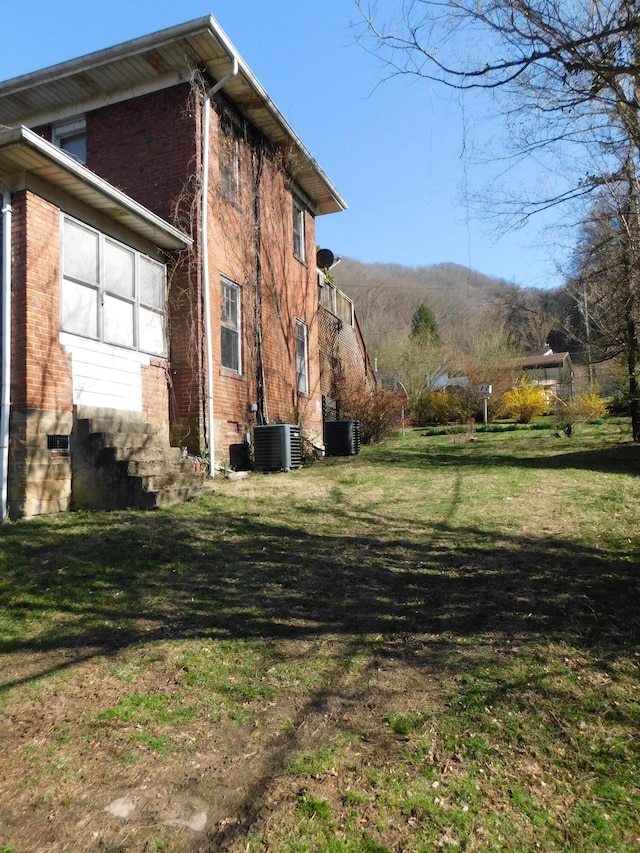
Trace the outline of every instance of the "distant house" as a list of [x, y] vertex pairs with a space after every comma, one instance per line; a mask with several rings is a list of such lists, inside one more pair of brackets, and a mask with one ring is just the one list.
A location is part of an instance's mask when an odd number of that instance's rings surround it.
[[316, 262], [315, 218], [347, 208], [343, 199], [212, 17], [206, 17], [0, 83], [0, 166], [2, 206], [2, 398], [0, 402], [0, 513], [18, 517], [82, 507], [152, 506], [189, 497], [198, 486], [193, 481], [201, 456], [211, 468], [228, 463], [235, 447], [249, 445], [255, 425], [302, 421], [311, 439], [322, 437], [323, 405], [331, 381], [320, 374], [333, 345], [325, 311], [342, 324], [340, 348], [351, 345], [364, 372], [368, 363], [353, 311], [319, 307]]
[[571, 394], [573, 378], [573, 367], [570, 354], [566, 352], [554, 353], [552, 349], [548, 348], [539, 353], [530, 353], [526, 355], [522, 363], [522, 369], [535, 383], [542, 386], [551, 393], [562, 397]]

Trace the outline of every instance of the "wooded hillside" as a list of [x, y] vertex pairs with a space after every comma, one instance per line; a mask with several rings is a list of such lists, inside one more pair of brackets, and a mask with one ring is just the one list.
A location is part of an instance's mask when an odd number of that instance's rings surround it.
[[[437, 359], [431, 358], [431, 367], [437, 373], [446, 370], [453, 375], [471, 375], [476, 365], [489, 377], [488, 360], [501, 365], [508, 353], [540, 352], [548, 345], [556, 352], [569, 351], [576, 371], [580, 374], [587, 360], [587, 349], [584, 341], [575, 336], [576, 303], [567, 286], [549, 290], [522, 287], [502, 279], [496, 279], [465, 267], [450, 263], [414, 268], [396, 264], [367, 264], [344, 257], [332, 270], [336, 285], [354, 300], [358, 318], [372, 359], [377, 361], [382, 372], [396, 374], [398, 353], [411, 330], [414, 313], [420, 305], [427, 305], [435, 320], [440, 342]], [[610, 385], [613, 363], [604, 363], [592, 368], [592, 374], [602, 387]]]
[[[337, 286], [353, 299], [358, 317], [369, 347], [374, 348], [391, 333], [409, 329], [414, 311], [423, 302], [433, 311], [443, 338], [463, 324], [470, 328], [488, 317], [506, 318], [519, 304], [531, 302], [531, 310], [526, 313], [538, 316], [543, 310], [543, 303], [549, 300], [547, 292], [526, 290], [504, 280], [490, 277], [460, 265], [445, 263], [432, 266], [412, 268], [396, 264], [368, 264], [345, 258], [332, 270]], [[543, 327], [533, 333], [531, 329], [516, 335], [525, 347], [533, 349], [544, 345], [549, 328], [554, 325], [549, 318], [538, 323]], [[520, 322], [520, 326], [531, 325], [531, 317], [528, 323]]]

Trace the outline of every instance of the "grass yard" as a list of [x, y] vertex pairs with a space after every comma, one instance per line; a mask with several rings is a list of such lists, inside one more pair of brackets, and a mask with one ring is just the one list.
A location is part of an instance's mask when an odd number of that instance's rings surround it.
[[0, 853], [247, 851], [355, 853], [430, 853], [434, 851], [640, 852], [640, 557], [640, 448], [630, 443], [628, 423], [611, 421], [582, 428], [571, 440], [547, 430], [430, 437], [418, 429], [352, 458], [327, 460], [291, 474], [254, 475], [241, 482], [220, 481], [215, 493], [197, 502], [157, 512], [80, 513], [10, 524], [0, 530]]

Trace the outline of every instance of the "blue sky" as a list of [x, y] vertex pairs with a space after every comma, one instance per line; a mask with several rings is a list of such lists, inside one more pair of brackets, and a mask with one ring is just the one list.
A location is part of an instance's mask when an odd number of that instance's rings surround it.
[[[110, 0], [103, 3], [92, 0], [2, 0], [3, 47], [0, 51], [0, 76], [3, 80], [204, 15], [213, 14], [269, 94], [349, 204], [349, 211], [317, 219], [318, 244], [360, 261], [425, 266], [449, 261], [526, 286], [547, 287], [562, 283], [555, 266], [558, 255], [551, 218], [535, 220], [524, 229], [510, 232], [478, 213], [466, 200], [484, 189], [496, 169], [477, 164], [471, 152], [473, 140], [487, 135], [482, 120], [485, 107], [468, 98], [463, 107], [455, 98], [423, 81], [392, 80], [381, 82], [384, 75], [376, 60], [357, 43], [351, 24], [358, 19], [353, 0]], [[382, 0], [390, 8], [397, 0]]]

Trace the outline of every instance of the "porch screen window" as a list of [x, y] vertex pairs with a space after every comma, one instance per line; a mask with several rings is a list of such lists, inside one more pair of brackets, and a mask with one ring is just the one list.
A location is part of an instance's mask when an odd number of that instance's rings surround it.
[[113, 345], [159, 355], [165, 355], [165, 304], [166, 273], [163, 265], [77, 221], [63, 217], [62, 260], [61, 326], [64, 331]]
[[296, 320], [296, 363], [297, 385], [298, 393], [308, 393], [309, 389], [308, 374], [308, 330], [307, 326], [303, 321]]
[[241, 336], [240, 289], [238, 285], [224, 278], [221, 281], [221, 360], [222, 366], [240, 374], [241, 354]]
[[304, 208], [301, 202], [294, 197], [293, 200], [293, 248], [295, 256], [301, 261], [305, 261], [305, 240], [304, 217]]

